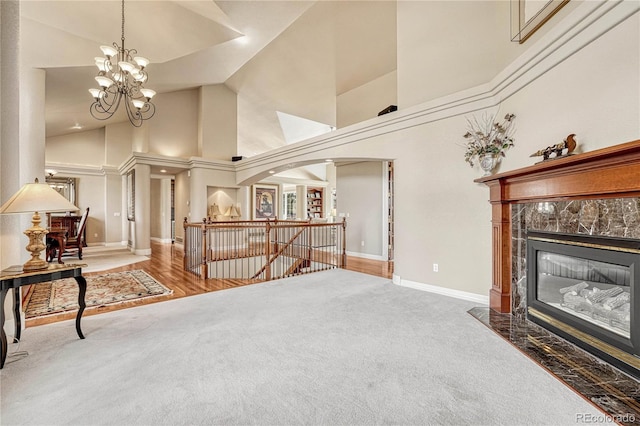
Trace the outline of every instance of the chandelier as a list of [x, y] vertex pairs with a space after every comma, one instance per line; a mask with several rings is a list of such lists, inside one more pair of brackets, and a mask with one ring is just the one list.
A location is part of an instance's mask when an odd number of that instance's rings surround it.
[[95, 64], [99, 70], [98, 74], [95, 78], [101, 89], [88, 89], [94, 99], [90, 109], [91, 115], [98, 120], [105, 120], [113, 116], [123, 101], [126, 107], [127, 115], [132, 125], [139, 128], [144, 121], [152, 117], [155, 112], [155, 106], [150, 100], [157, 93], [153, 90], [144, 88], [143, 84], [149, 79], [145, 68], [149, 63], [148, 59], [137, 55], [137, 51], [133, 49], [126, 49], [124, 31], [125, 18], [124, 11], [124, 0], [122, 0], [122, 25], [121, 46], [114, 42], [112, 46], [99, 46], [105, 57], [95, 57]]

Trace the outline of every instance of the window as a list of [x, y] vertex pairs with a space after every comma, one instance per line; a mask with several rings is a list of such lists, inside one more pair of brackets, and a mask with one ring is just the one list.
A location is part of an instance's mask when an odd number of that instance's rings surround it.
[[283, 196], [284, 198], [284, 218], [287, 219], [292, 220], [296, 219], [296, 191], [290, 192], [284, 192]]

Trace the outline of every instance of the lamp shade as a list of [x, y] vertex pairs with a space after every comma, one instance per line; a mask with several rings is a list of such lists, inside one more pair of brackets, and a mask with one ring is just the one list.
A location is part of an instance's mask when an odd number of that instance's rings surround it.
[[217, 216], [222, 215], [222, 212], [220, 210], [218, 205], [217, 204], [213, 204], [212, 213], [213, 216]]
[[144, 107], [145, 103], [144, 101], [137, 99], [133, 99], [132, 102], [135, 108], [140, 109]]
[[0, 214], [9, 214], [43, 212], [58, 212], [75, 211], [79, 209], [46, 183], [38, 183], [37, 178], [35, 183], [30, 183], [26, 184], [16, 193], [0, 207]]
[[105, 56], [109, 57], [113, 57], [114, 56], [118, 53], [116, 49], [115, 48], [111, 46], [107, 46], [103, 45], [104, 46], [100, 46], [100, 48], [105, 55]]
[[155, 96], [156, 92], [154, 90], [150, 89], [140, 89], [140, 93], [149, 100], [154, 96]]

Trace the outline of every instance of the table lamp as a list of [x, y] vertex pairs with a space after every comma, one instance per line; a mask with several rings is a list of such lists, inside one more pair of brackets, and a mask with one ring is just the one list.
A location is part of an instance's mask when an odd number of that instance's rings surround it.
[[8, 214], [29, 213], [33, 212], [32, 221], [32, 227], [23, 232], [29, 238], [29, 242], [26, 248], [32, 257], [23, 266], [24, 272], [46, 269], [49, 265], [44, 259], [40, 258], [40, 254], [46, 247], [42, 238], [47, 234], [47, 230], [40, 226], [41, 220], [39, 212], [59, 212], [74, 211], [79, 209], [46, 183], [40, 183], [36, 177], [35, 183], [25, 184], [22, 188], [0, 207], [0, 214]]

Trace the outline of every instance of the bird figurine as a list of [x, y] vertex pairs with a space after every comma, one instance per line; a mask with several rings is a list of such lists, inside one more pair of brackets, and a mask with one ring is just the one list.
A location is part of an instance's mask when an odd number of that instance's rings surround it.
[[543, 161], [568, 155], [576, 149], [577, 143], [575, 140], [575, 134], [570, 134], [563, 142], [550, 146], [544, 149], [538, 151], [530, 155], [530, 157], [543, 156]]

